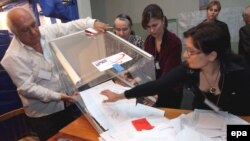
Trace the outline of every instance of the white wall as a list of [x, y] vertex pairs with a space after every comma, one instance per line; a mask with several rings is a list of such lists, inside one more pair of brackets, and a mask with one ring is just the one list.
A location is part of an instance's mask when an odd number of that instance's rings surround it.
[[[155, 3], [159, 5], [160, 5], [163, 10], [163, 11], [168, 18], [177, 18], [178, 13], [189, 12], [199, 10], [199, 0], [91, 0], [91, 5], [92, 9], [93, 17], [97, 17], [102, 18], [100, 19], [109, 23], [112, 23], [114, 19], [117, 15], [121, 13], [125, 13], [129, 14], [135, 23], [140, 23], [141, 17], [143, 10], [148, 4]], [[222, 8], [227, 7], [245, 7], [245, 6], [250, 4], [250, 0], [220, 0], [222, 5]], [[99, 17], [98, 15], [103, 15]]]
[[91, 8], [90, 0], [77, 0], [78, 7], [79, 17], [82, 18], [88, 17], [92, 17], [92, 13]]
[[[192, 11], [190, 10], [198, 9], [195, 7], [198, 7], [198, 3], [197, 2], [195, 3], [192, 1], [199, 1], [197, 0], [181, 0], [183, 1], [177, 0], [131, 0], [106, 0], [106, 7], [107, 5], [106, 11], [106, 15], [107, 21], [113, 21], [114, 18], [120, 13], [125, 13], [129, 14], [135, 23], [139, 23], [141, 19], [141, 17], [143, 10], [148, 4], [155, 3], [159, 5], [160, 5], [163, 10], [163, 11], [168, 18], [175, 18], [179, 12]], [[188, 6], [185, 6], [188, 4], [192, 2], [193, 3]]]
[[[147, 35], [146, 31], [142, 28], [140, 24], [141, 20], [141, 16], [144, 8], [149, 4], [153, 3], [157, 4], [162, 8], [164, 13], [167, 17], [169, 19], [177, 19], [181, 12], [182, 13], [188, 13], [186, 14], [199, 10], [199, 0], [90, 0], [93, 17], [101, 20], [111, 25], [113, 25], [113, 21], [116, 16], [121, 13], [125, 13], [131, 16], [132, 19], [134, 24], [133, 28], [136, 33], [141, 36], [145, 39]], [[238, 7], [245, 7], [250, 4], [250, 0], [220, 0], [222, 7], [222, 9], [225, 8]], [[237, 26], [237, 28], [231, 28], [231, 24], [229, 22], [230, 32], [231, 33], [233, 33], [238, 36], [238, 28], [241, 26]], [[233, 46], [233, 50], [237, 51], [237, 42], [234, 42], [232, 46]], [[237, 17], [233, 17], [236, 21], [238, 17], [242, 22], [242, 18], [239, 13]], [[239, 39], [234, 36], [231, 37], [236, 38], [232, 41], [236, 41]], [[232, 18], [232, 17], [228, 16], [222, 18]], [[232, 10], [228, 12], [233, 12], [236, 11], [232, 9]], [[222, 15], [223, 13], [219, 14]], [[227, 20], [224, 21], [227, 22]]]

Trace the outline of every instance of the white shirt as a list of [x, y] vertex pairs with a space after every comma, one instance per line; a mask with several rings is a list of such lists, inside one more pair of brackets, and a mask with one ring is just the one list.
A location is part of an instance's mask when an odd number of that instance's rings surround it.
[[95, 20], [90, 18], [86, 18], [63, 24], [56, 24], [44, 26], [40, 26], [39, 29], [41, 33], [41, 43], [43, 51], [43, 55], [32, 48], [28, 46], [23, 44], [18, 38], [14, 37], [1, 62], [2, 65], [8, 73], [16, 86], [18, 94], [21, 99], [26, 114], [30, 117], [39, 117], [49, 115], [56, 112], [60, 111], [64, 109], [64, 104], [61, 100], [61, 93], [64, 89], [60, 82], [58, 69], [57, 71], [56, 66], [51, 58], [50, 51], [50, 47], [48, 43], [50, 40], [82, 30], [89, 27], [93, 27]]

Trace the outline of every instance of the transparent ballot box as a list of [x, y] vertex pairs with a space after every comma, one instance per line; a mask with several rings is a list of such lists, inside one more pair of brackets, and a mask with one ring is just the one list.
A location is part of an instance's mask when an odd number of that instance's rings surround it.
[[[72, 34], [58, 38], [54, 40], [50, 41], [50, 45], [53, 51], [53, 54], [59, 70], [60, 70], [63, 75], [62, 80], [66, 88], [73, 90], [82, 91], [98, 85], [107, 81], [112, 80], [117, 83], [130, 87], [150, 81], [155, 80], [154, 57], [146, 52], [123, 39], [111, 32], [101, 33], [91, 36], [87, 36], [84, 31], [83, 31]], [[77, 102], [78, 106], [89, 120], [99, 132], [102, 132], [101, 128], [97, 127], [100, 126], [88, 113], [85, 107], [85, 103], [81, 100], [81, 96], [77, 99], [78, 103]]]

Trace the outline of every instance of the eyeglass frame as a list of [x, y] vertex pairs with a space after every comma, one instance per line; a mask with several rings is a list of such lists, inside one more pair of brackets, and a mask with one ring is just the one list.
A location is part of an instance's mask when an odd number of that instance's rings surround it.
[[186, 52], [188, 57], [190, 57], [194, 55], [201, 54], [203, 52], [201, 51], [194, 51], [188, 50], [186, 47], [184, 50], [184, 54]]

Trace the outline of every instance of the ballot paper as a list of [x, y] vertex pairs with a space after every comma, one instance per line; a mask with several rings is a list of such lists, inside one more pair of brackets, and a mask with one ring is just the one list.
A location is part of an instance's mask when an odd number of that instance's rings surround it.
[[[120, 123], [119, 125], [114, 128], [107, 131], [101, 134], [100, 135], [102, 140], [109, 141], [166, 141], [172, 141], [175, 139], [176, 135], [176, 133], [173, 127], [170, 126], [169, 121], [167, 118], [163, 117], [145, 117], [143, 118], [138, 118], [130, 119]], [[143, 119], [147, 120], [148, 123], [154, 127], [150, 129], [144, 130], [137, 131], [132, 122], [138, 120]]]
[[[188, 114], [187, 115], [183, 114], [176, 118], [171, 120], [166, 119], [168, 118], [159, 117], [155, 118], [155, 117], [140, 118], [130, 119], [126, 121], [122, 122], [116, 127], [101, 134], [100, 140], [111, 141], [159, 141], [163, 140], [172, 141], [190, 141], [188, 140], [197, 141], [226, 141], [226, 133], [225, 129], [227, 124], [248, 124], [247, 122], [234, 115], [224, 112], [215, 113], [214, 111], [204, 110], [196, 110]], [[134, 126], [133, 122], [139, 120], [143, 120], [143, 124], [145, 124], [144, 120], [146, 120], [147, 125], [145, 130], [138, 130]]]
[[155, 108], [140, 104], [136, 104], [136, 99], [132, 99], [128, 100], [127, 99], [118, 101], [113, 103], [103, 103], [103, 100], [107, 99], [106, 98], [106, 97], [100, 94], [102, 90], [108, 89], [117, 93], [123, 93], [124, 91], [129, 89], [128, 87], [124, 87], [120, 85], [114, 83], [111, 80], [96, 86], [84, 91], [80, 92], [80, 95], [83, 100], [90, 115], [106, 130], [111, 129], [115, 127], [122, 122], [132, 118], [141, 117], [155, 117], [153, 116], [160, 117], [164, 117], [164, 115], [165, 111]]
[[201, 134], [193, 129], [187, 126], [184, 126], [183, 130], [180, 131], [175, 138], [174, 141], [213, 141], [212, 139], [202, 134]]
[[244, 125], [249, 124], [249, 123], [238, 117], [227, 112], [219, 111], [221, 112], [215, 113], [214, 111], [208, 110], [199, 110], [197, 109], [192, 112], [186, 115], [182, 114], [177, 118], [171, 120], [170, 123], [175, 129], [177, 133], [182, 132], [182, 130], [186, 127], [188, 127], [205, 136], [214, 140], [226, 141], [226, 136], [227, 134], [226, 129], [228, 124], [240, 124]]
[[115, 64], [116, 66], [122, 64], [131, 60], [132, 60], [132, 58], [123, 52], [122, 52], [115, 54], [111, 56], [98, 60], [94, 62], [91, 63], [100, 71], [101, 71], [101, 72], [111, 68], [114, 67]]

